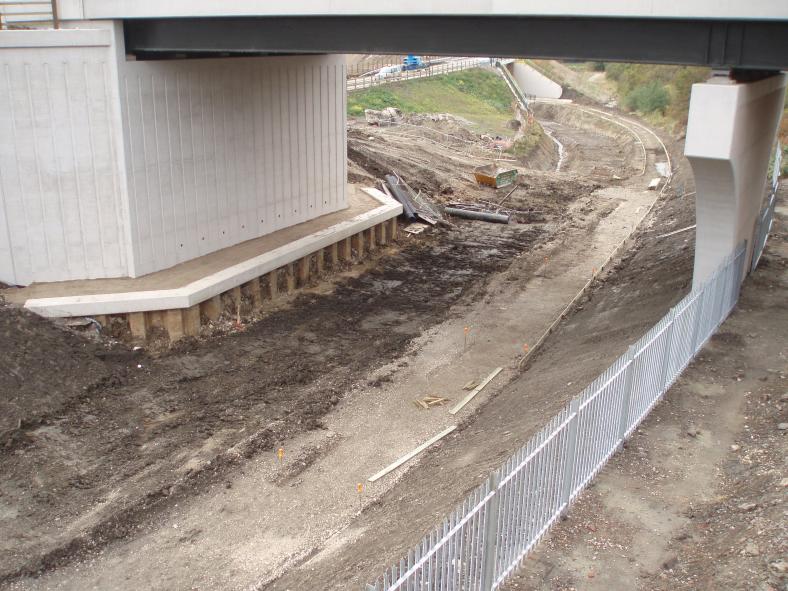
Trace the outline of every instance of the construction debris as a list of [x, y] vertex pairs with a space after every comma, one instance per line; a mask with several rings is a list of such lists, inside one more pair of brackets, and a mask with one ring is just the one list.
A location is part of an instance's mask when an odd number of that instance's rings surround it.
[[659, 239], [671, 236], [691, 230], [696, 228], [696, 225], [692, 225], [687, 227], [657, 236], [656, 239]]
[[403, 205], [403, 213], [408, 221], [413, 221], [417, 219], [434, 226], [440, 223], [446, 224], [440, 211], [424, 196], [419, 191], [416, 195], [408, 185], [402, 178], [395, 174], [390, 174], [385, 176], [384, 190], [388, 188], [385, 193], [389, 194]]
[[414, 405], [418, 408], [427, 410], [434, 406], [441, 406], [450, 401], [450, 399], [448, 398], [436, 396], [427, 396], [421, 399], [414, 399], [413, 401]]
[[494, 223], [508, 224], [510, 221], [510, 216], [506, 214], [495, 213], [490, 211], [478, 210], [453, 207], [445, 207], [445, 213], [458, 217], [484, 221]]
[[402, 120], [402, 113], [400, 110], [393, 107], [387, 107], [382, 110], [366, 109], [364, 111], [366, 122], [371, 125], [391, 125]]
[[474, 177], [479, 184], [486, 185], [495, 188], [499, 188], [513, 184], [517, 178], [517, 170], [512, 168], [501, 168], [494, 164], [481, 166], [474, 169]]
[[403, 231], [409, 234], [416, 235], [420, 234], [430, 227], [429, 225], [418, 223], [412, 223], [405, 227]]
[[473, 390], [459, 403], [452, 409], [448, 412], [453, 415], [460, 411], [468, 403], [491, 381], [502, 371], [503, 367], [498, 367]]
[[444, 430], [404, 456], [394, 462], [376, 474], [368, 478], [368, 482], [373, 482], [384, 476], [404, 464], [436, 442], [456, 429], [456, 425], [453, 425]]

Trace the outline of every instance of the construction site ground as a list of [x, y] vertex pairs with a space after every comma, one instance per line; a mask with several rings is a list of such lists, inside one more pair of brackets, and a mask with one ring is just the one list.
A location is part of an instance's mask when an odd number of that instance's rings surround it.
[[[0, 309], [0, 392], [0, 471], [0, 587], [14, 589], [354, 589], [371, 580], [412, 545], [472, 488], [678, 300], [690, 286], [693, 242], [691, 232], [660, 239], [658, 235], [693, 224], [693, 201], [646, 190], [659, 155], [654, 140], [553, 112], [555, 138], [566, 143], [568, 155], [560, 173], [552, 172], [558, 156], [542, 156], [541, 172], [528, 171], [506, 205], [522, 211], [510, 226], [457, 221], [454, 227], [411, 236], [290, 299], [240, 331], [229, 319], [199, 338], [157, 353], [70, 332], [11, 307]], [[469, 173], [485, 151], [458, 140], [461, 129], [431, 131], [379, 129], [356, 124], [349, 131], [352, 181], [370, 181], [392, 170], [439, 201], [501, 200], [507, 192], [478, 189]], [[418, 410], [412, 400], [430, 395], [460, 400], [465, 382], [485, 377], [497, 366], [504, 371], [455, 418], [442, 406]], [[621, 252], [522, 371], [523, 345], [535, 342], [623, 241]], [[455, 421], [459, 428], [415, 461], [370, 485], [366, 478]], [[639, 142], [647, 144], [644, 174]], [[600, 165], [587, 166], [596, 152]]]

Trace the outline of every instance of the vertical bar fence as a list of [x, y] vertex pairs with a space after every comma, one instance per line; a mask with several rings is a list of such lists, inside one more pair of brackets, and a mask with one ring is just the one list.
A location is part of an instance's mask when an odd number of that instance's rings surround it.
[[779, 142], [777, 142], [770, 186], [769, 196], [765, 207], [758, 217], [753, 245], [752, 262], [751, 269], [755, 270], [759, 262], [764, 249], [771, 229], [776, 203], [776, 197], [779, 184], [782, 162], [782, 148]]
[[451, 59], [443, 62], [433, 63], [424, 68], [412, 70], [405, 70], [384, 75], [378, 75], [374, 72], [347, 78], [347, 92], [370, 88], [376, 86], [419, 78], [424, 78], [473, 68], [490, 67], [494, 64], [490, 58], [482, 58], [474, 57], [472, 58]]
[[389, 568], [375, 583], [367, 585], [368, 591], [489, 591], [498, 589], [643, 420], [729, 314], [737, 302], [745, 268], [746, 249], [743, 243], [727, 258], [703, 286], [687, 295], [527, 443], [513, 455], [398, 563]]
[[57, 0], [0, 0], [0, 30], [50, 28], [59, 28], [59, 21], [57, 7]]

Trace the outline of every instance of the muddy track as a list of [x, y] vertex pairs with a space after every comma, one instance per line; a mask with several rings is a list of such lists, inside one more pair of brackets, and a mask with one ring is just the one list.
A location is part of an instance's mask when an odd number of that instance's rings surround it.
[[[493, 232], [464, 223], [455, 230], [415, 241], [381, 259], [376, 269], [341, 283], [329, 295], [303, 294], [291, 306], [249, 326], [246, 331], [212, 341], [187, 343], [159, 358], [120, 351], [109, 354], [91, 345], [84, 363], [95, 363], [98, 379], [46, 411], [33, 410], [0, 453], [2, 505], [18, 507], [16, 519], [2, 523], [8, 540], [0, 553], [4, 582], [60, 565], [132, 533], [144, 521], [218, 477], [241, 456], [249, 457], [302, 431], [321, 427], [320, 418], [337, 403], [345, 391], [374, 367], [403, 353], [412, 339], [447, 316], [452, 305], [477, 298], [488, 277], [504, 269], [513, 258], [540, 240], [543, 230], [527, 226], [495, 226]], [[71, 335], [60, 346], [59, 356], [70, 356], [81, 340]], [[36, 386], [57, 389], [55, 374], [47, 385], [41, 374]], [[83, 527], [59, 530], [57, 522], [81, 522]]]

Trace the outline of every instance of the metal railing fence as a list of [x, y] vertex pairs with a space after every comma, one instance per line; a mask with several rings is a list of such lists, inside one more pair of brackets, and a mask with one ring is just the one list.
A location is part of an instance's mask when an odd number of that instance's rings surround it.
[[782, 148], [781, 143], [777, 142], [770, 186], [769, 196], [766, 205], [757, 220], [755, 234], [753, 242], [753, 248], [751, 269], [755, 270], [759, 262], [767, 241], [772, 225], [776, 201], [777, 190], [779, 186], [779, 182], [782, 164]]
[[482, 67], [491, 67], [491, 58], [484, 58], [472, 57], [474, 58], [451, 59], [444, 62], [432, 64], [425, 68], [398, 72], [382, 77], [377, 77], [373, 75], [356, 77], [347, 79], [347, 92], [366, 89], [372, 87], [414, 79], [423, 78], [450, 73], [463, 70]]
[[491, 591], [501, 585], [652, 409], [735, 306], [745, 268], [746, 248], [743, 244], [726, 258], [714, 274], [703, 286], [687, 295], [525, 445], [512, 456], [397, 564], [388, 569], [374, 584], [367, 585], [368, 591]]
[[57, 10], [57, 0], [0, 0], [0, 30], [9, 29], [54, 28], [59, 28], [59, 22]]

